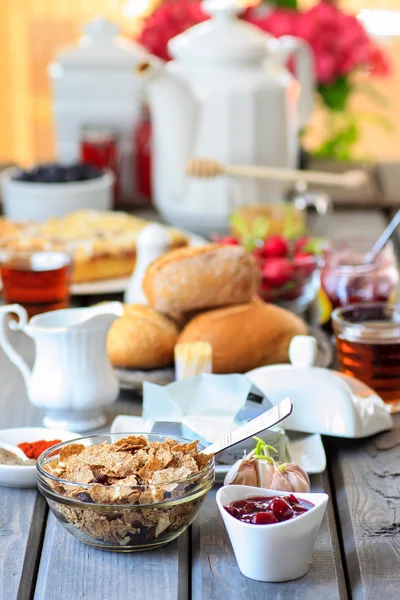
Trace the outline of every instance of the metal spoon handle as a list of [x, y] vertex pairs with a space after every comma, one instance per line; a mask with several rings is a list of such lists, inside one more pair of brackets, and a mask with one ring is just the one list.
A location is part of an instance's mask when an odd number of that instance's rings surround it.
[[293, 407], [290, 397], [286, 398], [259, 416], [220, 439], [201, 451], [201, 453], [208, 454], [216, 454], [273, 426], [280, 422], [291, 414]]
[[400, 223], [400, 209], [390, 222], [381, 235], [375, 243], [371, 252], [368, 256], [368, 263], [373, 263], [376, 257], [383, 248], [390, 238], [393, 233]]

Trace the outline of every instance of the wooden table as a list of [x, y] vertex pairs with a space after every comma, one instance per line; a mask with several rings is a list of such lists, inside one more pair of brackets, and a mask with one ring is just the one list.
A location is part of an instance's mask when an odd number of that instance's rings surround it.
[[[177, 540], [158, 550], [132, 554], [119, 554], [101, 551], [80, 543], [61, 526], [47, 509], [46, 501], [37, 491], [0, 488], [0, 600], [81, 600], [185, 600], [190, 598], [194, 600], [329, 600], [350, 598], [368, 600], [394, 600], [400, 598], [400, 418], [395, 418], [395, 430], [366, 440], [359, 441], [328, 438], [324, 440], [328, 463], [327, 472], [312, 478], [312, 490], [328, 492], [331, 499], [320, 530], [308, 574], [299, 580], [282, 584], [266, 584], [246, 579], [238, 570], [232, 550], [215, 503], [215, 490], [209, 493], [199, 516], [191, 528]], [[21, 375], [0, 350], [0, 428], [41, 424], [42, 414], [28, 402]], [[375, 239], [385, 225], [388, 215], [374, 210], [340, 210], [332, 216], [327, 236], [351, 238], [358, 234]], [[110, 424], [116, 414], [141, 414], [140, 400], [125, 391], [109, 414]], [[19, 333], [13, 340], [29, 360], [33, 358], [33, 349]]]

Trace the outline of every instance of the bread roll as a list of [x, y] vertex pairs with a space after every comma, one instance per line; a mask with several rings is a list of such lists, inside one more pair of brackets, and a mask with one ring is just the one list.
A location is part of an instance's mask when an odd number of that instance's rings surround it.
[[258, 302], [254, 302], [246, 304], [204, 312], [188, 323], [179, 336], [178, 343], [186, 343], [198, 341], [210, 342], [213, 352], [213, 373], [243, 373], [260, 366], [278, 363], [285, 363], [289, 361], [288, 348], [291, 340], [295, 335], [307, 334], [307, 326], [301, 319], [285, 309], [269, 304]]
[[165, 367], [174, 364], [174, 348], [178, 335], [178, 329], [168, 318], [147, 306], [133, 304], [124, 306], [124, 316], [113, 323], [110, 329], [107, 340], [107, 350], [111, 363], [116, 367], [134, 369], [148, 369]]
[[253, 256], [240, 246], [225, 246], [218, 244], [211, 244], [200, 247], [179, 249], [168, 253], [154, 261], [148, 268], [142, 283], [143, 290], [151, 306], [161, 312], [171, 315], [180, 315], [187, 312], [222, 306], [238, 304], [249, 302], [258, 289], [261, 277], [259, 268]]

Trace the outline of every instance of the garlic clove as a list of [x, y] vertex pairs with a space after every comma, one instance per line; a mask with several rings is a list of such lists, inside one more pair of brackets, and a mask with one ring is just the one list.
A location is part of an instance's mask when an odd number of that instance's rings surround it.
[[274, 474], [269, 489], [276, 491], [281, 491], [292, 492], [294, 491], [291, 484], [283, 474], [277, 469]]
[[248, 460], [244, 459], [239, 466], [236, 475], [231, 482], [232, 484], [243, 485], [258, 487], [260, 486], [259, 481], [257, 470], [257, 467], [254, 460]]
[[275, 472], [274, 463], [267, 460], [259, 459], [255, 459], [256, 464], [258, 473], [259, 482], [259, 486], [263, 488], [269, 489]]
[[234, 484], [243, 485], [249, 485], [259, 487], [260, 485], [255, 461], [251, 459], [251, 452], [250, 454], [236, 462], [227, 473], [224, 480], [224, 485]]

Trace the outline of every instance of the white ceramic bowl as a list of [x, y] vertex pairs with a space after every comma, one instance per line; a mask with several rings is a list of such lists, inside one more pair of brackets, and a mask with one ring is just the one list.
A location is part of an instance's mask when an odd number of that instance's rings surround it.
[[256, 496], [272, 497], [277, 496], [290, 496], [289, 492], [279, 492], [255, 487], [236, 485], [228, 485], [219, 489], [217, 493], [217, 503], [229, 535], [240, 571], [247, 577], [255, 580], [269, 582], [281, 582], [296, 579], [303, 576], [307, 572], [318, 532], [328, 501], [328, 495], [323, 493], [295, 493], [296, 498], [307, 500], [316, 506], [298, 517], [277, 524], [257, 525], [242, 522], [229, 514], [223, 507], [234, 501]]
[[[34, 427], [22, 427], [20, 428], [13, 428], [0, 430], [0, 443], [2, 442], [16, 446], [20, 443], [25, 442], [31, 442], [43, 439], [48, 441], [57, 440], [66, 441], [80, 437], [80, 434], [63, 430]], [[10, 465], [0, 465], [0, 486], [19, 488], [31, 488], [36, 487], [37, 481], [37, 472], [35, 463], [28, 466], [18, 465], [14, 466]]]
[[43, 221], [49, 218], [62, 216], [83, 208], [101, 210], [111, 210], [113, 203], [113, 190], [114, 176], [111, 171], [107, 171], [100, 177], [84, 181], [65, 183], [40, 183], [19, 181], [12, 178], [18, 173], [19, 169], [12, 167], [3, 171], [0, 176], [1, 189], [3, 202], [3, 212], [10, 220], [21, 221], [28, 220]]

